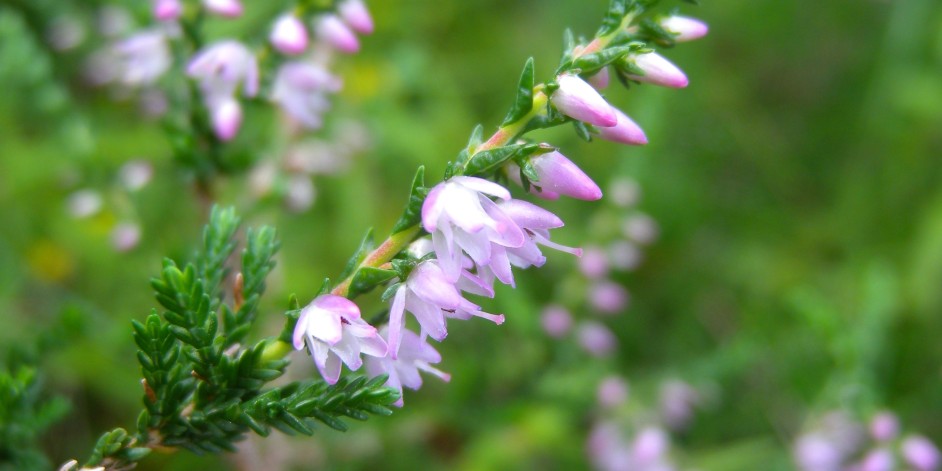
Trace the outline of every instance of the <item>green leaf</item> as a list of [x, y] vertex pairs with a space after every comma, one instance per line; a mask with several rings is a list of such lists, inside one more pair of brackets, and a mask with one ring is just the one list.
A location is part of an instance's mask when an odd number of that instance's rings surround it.
[[354, 274], [349, 290], [348, 297], [353, 298], [359, 295], [367, 292], [371, 290], [385, 282], [398, 276], [397, 270], [390, 270], [371, 267], [363, 267]]
[[579, 137], [589, 143], [592, 139], [592, 134], [587, 125], [583, 122], [576, 120], [572, 122], [576, 133]]
[[551, 151], [555, 148], [545, 146], [541, 144], [513, 144], [480, 152], [471, 158], [469, 162], [465, 174], [472, 175], [486, 174], [500, 167], [507, 161], [513, 158], [525, 157], [537, 153], [543, 153]]
[[574, 60], [571, 67], [579, 69], [585, 73], [591, 73], [600, 69], [624, 57], [630, 53], [642, 49], [645, 45], [642, 43], [635, 42], [625, 45], [610, 47], [594, 53], [584, 55]]
[[616, 32], [619, 28], [624, 18], [635, 6], [634, 0], [611, 0], [607, 11], [602, 21], [602, 25], [596, 34], [596, 38]]
[[527, 61], [522, 72], [518, 83], [516, 96], [513, 105], [504, 119], [501, 126], [505, 126], [521, 119], [531, 111], [533, 107], [533, 89], [535, 85], [534, 72], [534, 61], [531, 56]]
[[373, 235], [373, 229], [369, 228], [363, 238], [359, 246], [352, 257], [348, 261], [339, 277], [341, 279], [345, 279], [350, 276], [363, 260], [369, 252], [375, 248], [375, 243]]
[[[414, 177], [408, 201], [402, 215], [395, 224], [390, 234], [397, 234], [415, 226], [421, 222], [421, 210], [424, 200], [428, 193], [428, 189], [425, 186], [424, 176], [425, 170], [424, 166], [419, 166]], [[346, 279], [346, 276], [341, 277]]]

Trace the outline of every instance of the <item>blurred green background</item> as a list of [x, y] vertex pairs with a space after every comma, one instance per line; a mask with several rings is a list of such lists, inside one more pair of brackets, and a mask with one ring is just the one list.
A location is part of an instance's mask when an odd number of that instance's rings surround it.
[[[439, 366], [454, 376], [448, 385], [429, 377], [422, 391], [405, 393], [406, 407], [390, 418], [374, 419], [343, 434], [325, 430], [312, 438], [252, 439], [249, 453], [234, 457], [198, 457], [185, 453], [149, 458], [140, 469], [251, 469], [253, 456], [302, 469], [587, 469], [585, 438], [598, 409], [594, 402], [598, 379], [615, 372], [630, 381], [633, 400], [654, 406], [659, 383], [677, 377], [711, 391], [689, 430], [674, 440], [678, 463], [704, 470], [791, 469], [790, 444], [810, 416], [842, 406], [866, 414], [882, 407], [898, 412], [907, 428], [942, 440], [942, 316], [942, 60], [942, 4], [934, 0], [797, 2], [768, 0], [706, 1], [699, 7], [684, 5], [681, 12], [704, 19], [712, 28], [707, 38], [663, 52], [690, 77], [690, 88], [678, 91], [646, 86], [607, 89], [606, 97], [644, 127], [651, 144], [633, 149], [601, 141], [587, 145], [566, 128], [536, 135], [558, 147], [604, 187], [615, 177], [631, 177], [642, 187], [641, 207], [661, 228], [640, 269], [617, 277], [632, 293], [631, 306], [619, 316], [603, 319], [620, 340], [617, 354], [602, 361], [585, 356], [568, 340], [550, 340], [539, 327], [539, 313], [547, 299], [573, 304], [576, 297], [556, 287], [577, 268], [574, 258], [553, 252], [545, 269], [518, 274], [518, 290], [502, 289], [485, 307], [508, 316], [503, 327], [472, 321], [453, 325]], [[42, 31], [54, 20], [35, 11], [91, 15], [90, 3], [0, 1], [0, 344], [26, 345], [41, 337], [45, 388], [69, 398], [73, 409], [43, 440], [53, 463], [86, 456], [96, 436], [109, 427], [133, 425], [141, 394], [129, 319], [143, 319], [155, 305], [148, 283], [164, 257], [185, 258], [196, 245], [204, 215], [191, 184], [174, 163], [158, 122], [142, 118], [135, 105], [80, 81], [81, 54], [53, 54]], [[384, 234], [398, 216], [412, 173], [422, 163], [436, 180], [478, 122], [493, 130], [507, 110], [522, 62], [533, 55], [538, 77], [547, 80], [558, 62], [563, 28], [590, 36], [598, 26], [606, 1], [477, 0], [473, 1], [387, 0], [369, 2], [378, 28], [357, 55], [339, 58], [335, 70], [346, 80], [329, 119], [356, 118], [369, 130], [371, 147], [343, 174], [317, 178], [317, 202], [306, 214], [287, 213], [276, 202], [247, 199], [245, 178], [224, 181], [218, 200], [238, 207], [250, 224], [272, 223], [284, 242], [268, 294], [266, 335], [276, 333], [290, 292], [309, 300], [325, 276], [335, 276], [368, 226]], [[597, 239], [592, 213], [610, 203], [560, 201], [545, 204], [568, 222], [554, 237], [573, 246]], [[121, 163], [142, 158], [155, 165], [154, 182], [133, 195], [118, 191], [114, 178]], [[219, 27], [218, 35], [262, 30], [278, 10], [278, 3], [247, 2], [247, 19]], [[67, 197], [80, 188], [95, 188], [106, 197], [103, 211], [79, 221], [67, 212]], [[126, 217], [141, 221], [141, 245], [126, 254], [111, 249], [109, 231]], [[271, 116], [250, 108], [246, 124], [249, 136], [276, 125]], [[246, 138], [236, 143], [264, 158], [265, 147]], [[294, 375], [317, 374], [298, 353]], [[365, 312], [379, 308], [375, 295], [364, 302]], [[576, 318], [595, 317], [574, 304]]]

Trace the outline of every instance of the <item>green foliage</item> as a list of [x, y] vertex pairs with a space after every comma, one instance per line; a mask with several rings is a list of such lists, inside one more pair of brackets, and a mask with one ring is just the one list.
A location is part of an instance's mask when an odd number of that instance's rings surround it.
[[47, 398], [42, 389], [42, 385], [35, 367], [15, 362], [8, 362], [0, 371], [0, 470], [40, 470], [48, 468], [50, 464], [39, 446], [40, 435], [51, 425], [63, 417], [69, 409], [68, 404], [62, 397]]
[[421, 220], [421, 208], [425, 198], [428, 194], [428, 190], [425, 186], [425, 166], [420, 166], [417, 170], [412, 183], [409, 198], [403, 213], [393, 227], [391, 233], [396, 234], [406, 230], [419, 224]]
[[533, 89], [535, 85], [534, 72], [534, 62], [532, 56], [526, 62], [518, 82], [516, 96], [512, 106], [501, 125], [505, 126], [521, 119], [531, 111], [533, 107]]

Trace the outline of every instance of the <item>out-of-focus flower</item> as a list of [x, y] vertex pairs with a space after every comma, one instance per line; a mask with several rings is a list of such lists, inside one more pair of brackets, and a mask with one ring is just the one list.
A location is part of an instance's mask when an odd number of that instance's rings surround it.
[[[461, 276], [462, 261], [462, 251], [466, 252], [478, 267], [485, 267], [491, 264], [492, 244], [508, 247], [521, 247], [527, 240], [524, 231], [486, 195], [492, 195], [502, 200], [510, 200], [510, 193], [500, 185], [480, 178], [460, 176], [438, 184], [431, 189], [422, 206], [422, 225], [432, 236], [433, 246], [442, 270], [453, 283]], [[511, 283], [513, 277], [502, 271], [496, 274], [502, 282]]]
[[881, 411], [872, 418], [869, 426], [870, 432], [874, 439], [881, 442], [885, 442], [895, 439], [899, 432], [899, 421], [896, 415], [888, 411]]
[[203, 4], [207, 11], [220, 16], [231, 18], [240, 17], [243, 11], [243, 6], [239, 0], [203, 0]]
[[588, 450], [589, 458], [596, 470], [603, 471], [640, 471], [632, 467], [632, 452], [630, 446], [624, 437], [618, 425], [612, 422], [600, 422], [593, 426], [588, 438]]
[[304, 23], [296, 16], [292, 14], [284, 14], [278, 18], [275, 22], [269, 39], [273, 46], [280, 52], [291, 55], [295, 55], [303, 53], [307, 47], [308, 43], [308, 35]]
[[604, 98], [589, 84], [576, 75], [566, 73], [558, 76], [556, 81], [560, 87], [550, 95], [551, 102], [562, 114], [593, 125], [603, 127], [611, 127], [617, 125], [618, 119], [614, 108], [606, 102]]
[[600, 405], [606, 408], [615, 408], [625, 403], [628, 399], [629, 389], [628, 383], [622, 377], [613, 375], [605, 378], [600, 382], [597, 391], [597, 399]]
[[566, 335], [572, 327], [572, 317], [569, 311], [565, 308], [559, 305], [548, 305], [542, 310], [541, 319], [541, 324], [545, 332], [550, 336], [556, 338], [560, 338]]
[[301, 312], [293, 334], [293, 344], [296, 350], [302, 350], [306, 345], [319, 371], [327, 383], [334, 384], [338, 381], [341, 369], [341, 362], [353, 370], [359, 369], [362, 364], [361, 353], [376, 357], [384, 357], [387, 353], [387, 345], [375, 328], [362, 320], [358, 306], [346, 298], [329, 294], [325, 294], [317, 297], [307, 306]]
[[611, 127], [598, 127], [599, 136], [603, 139], [629, 145], [644, 145], [648, 143], [647, 137], [642, 129], [629, 117], [618, 109], [613, 108], [616, 115], [616, 124]]
[[854, 471], [895, 471], [895, 460], [891, 450], [884, 448], [878, 448], [868, 452], [860, 462], [856, 466], [847, 469]]
[[272, 100], [276, 103], [292, 118], [308, 129], [317, 129], [323, 124], [323, 113], [329, 109], [330, 104], [327, 98], [327, 93], [335, 93], [340, 90], [342, 83], [339, 78], [331, 74], [325, 69], [317, 64], [304, 62], [290, 62], [281, 66], [276, 76], [272, 93]]
[[[520, 247], [493, 246], [493, 253], [498, 254], [502, 251], [506, 251], [506, 260], [515, 267], [526, 268], [533, 266], [540, 267], [545, 263], [546, 259], [539, 248], [540, 245], [548, 247], [578, 256], [582, 255], [582, 249], [565, 246], [552, 242], [548, 230], [564, 226], [563, 221], [554, 214], [546, 210], [524, 200], [513, 199], [499, 202], [498, 206], [526, 235], [525, 241]], [[498, 260], [496, 256], [490, 268], [497, 270]]]
[[116, 77], [122, 84], [134, 87], [152, 85], [171, 67], [172, 59], [167, 42], [166, 32], [160, 29], [149, 29], [137, 33], [119, 42], [112, 47], [117, 66]]
[[911, 435], [904, 439], [901, 445], [901, 449], [904, 460], [917, 471], [934, 471], [939, 468], [940, 460], [940, 453], [937, 447], [929, 440], [925, 437], [920, 435]]
[[246, 46], [236, 40], [224, 40], [208, 46], [196, 54], [187, 67], [188, 75], [199, 81], [207, 101], [211, 103], [218, 101], [223, 97], [233, 97], [241, 84], [243, 95], [251, 97], [257, 95], [259, 84], [259, 73], [255, 56]]
[[119, 252], [126, 252], [131, 250], [137, 246], [141, 238], [141, 229], [138, 224], [131, 222], [122, 222], [115, 226], [111, 233], [111, 243], [115, 250]]
[[656, 427], [647, 427], [639, 432], [632, 444], [632, 454], [633, 462], [638, 469], [655, 469], [656, 466], [665, 459], [669, 446], [669, 437], [665, 431]]
[[[422, 384], [421, 371], [431, 373], [446, 382], [450, 381], [450, 375], [430, 365], [442, 362], [442, 358], [438, 351], [426, 341], [427, 337], [418, 335], [408, 330], [403, 330], [397, 358], [388, 355], [384, 357], [368, 357], [365, 361], [365, 369], [372, 378], [382, 374], [388, 374], [387, 386], [398, 389], [401, 397], [393, 404], [400, 407], [404, 404], [401, 396], [404, 386], [413, 390], [418, 390]], [[388, 337], [388, 326], [381, 329], [381, 335]]]
[[637, 182], [628, 178], [623, 177], [616, 178], [610, 183], [610, 187], [608, 191], [609, 199], [618, 206], [626, 208], [636, 205], [640, 201], [641, 195], [641, 189]]
[[597, 247], [588, 247], [584, 249], [583, 254], [578, 263], [581, 273], [588, 278], [593, 279], [598, 279], [603, 277], [609, 272], [609, 258], [604, 251]]
[[93, 190], [87, 189], [77, 191], [71, 195], [68, 199], [67, 205], [69, 214], [78, 219], [86, 218], [94, 215], [102, 208], [102, 199], [99, 193]]
[[338, 15], [352, 28], [356, 31], [362, 34], [371, 34], [374, 29], [373, 21], [365, 4], [362, 0], [342, 0], [337, 7]]
[[297, 212], [302, 212], [308, 210], [314, 203], [316, 196], [316, 189], [310, 177], [306, 175], [293, 175], [288, 179], [285, 197], [285, 205], [290, 211]]
[[241, 106], [236, 98], [230, 97], [224, 97], [220, 101], [216, 102], [210, 107], [211, 117], [214, 132], [219, 139], [223, 141], [231, 141], [237, 134], [242, 122], [242, 113]]
[[48, 42], [52, 48], [58, 51], [64, 51], [72, 49], [79, 46], [86, 37], [86, 30], [83, 24], [75, 18], [68, 16], [61, 16], [52, 21], [46, 34]]
[[144, 160], [134, 160], [126, 163], [119, 169], [119, 179], [125, 188], [130, 191], [138, 191], [149, 183], [153, 175], [153, 168], [150, 163]]
[[623, 311], [627, 305], [629, 300], [629, 294], [626, 288], [619, 284], [608, 280], [603, 280], [595, 283], [591, 286], [588, 298], [590, 304], [600, 313], [613, 314]]
[[347, 53], [354, 53], [358, 51], [360, 47], [359, 42], [355, 34], [337, 15], [330, 14], [320, 16], [314, 20], [314, 31], [318, 38], [342, 52]]
[[700, 400], [700, 396], [696, 390], [684, 381], [676, 380], [671, 380], [662, 385], [660, 392], [659, 403], [659, 410], [664, 422], [670, 429], [675, 431], [685, 429], [689, 424], [693, 416], [694, 408]]
[[183, 10], [183, 6], [180, 0], [153, 0], [153, 13], [156, 19], [162, 21], [172, 21], [178, 19], [182, 14]]
[[649, 216], [644, 214], [634, 214], [625, 221], [623, 228], [623, 234], [630, 239], [641, 244], [649, 244], [656, 240], [659, 234], [658, 226], [655, 220]]
[[134, 20], [128, 10], [122, 7], [111, 5], [107, 5], [100, 9], [97, 16], [98, 33], [108, 38], [115, 38], [126, 34], [131, 31], [134, 24]]
[[612, 243], [609, 248], [609, 257], [612, 266], [618, 270], [627, 271], [637, 268], [640, 264], [643, 258], [641, 250], [634, 244], [628, 241], [620, 240]]
[[665, 30], [675, 34], [674, 40], [677, 42], [684, 42], [698, 39], [705, 36], [708, 32], [708, 28], [707, 24], [697, 19], [678, 15], [674, 15], [661, 20], [659, 24]]
[[427, 335], [438, 341], [443, 340], [447, 334], [445, 317], [467, 320], [474, 316], [485, 318], [499, 324], [504, 323], [504, 316], [492, 314], [481, 311], [479, 306], [464, 298], [451, 280], [446, 276], [437, 260], [427, 260], [417, 265], [397, 290], [392, 301], [389, 317], [389, 354], [393, 359], [397, 358], [405, 325], [405, 311], [411, 312], [421, 327], [423, 336]]
[[643, 71], [642, 75], [629, 74], [629, 78], [641, 82], [673, 88], [683, 88], [687, 86], [689, 82], [686, 76], [679, 68], [662, 56], [654, 52], [651, 52], [637, 55], [628, 58], [633, 62], [635, 67]]
[[588, 353], [597, 357], [604, 357], [610, 355], [617, 346], [617, 340], [614, 335], [607, 327], [600, 323], [592, 321], [588, 321], [581, 324], [578, 329], [577, 336], [580, 346]]
[[[571, 161], [558, 151], [555, 151], [530, 158], [530, 163], [540, 180], [532, 182], [530, 193], [545, 199], [557, 199], [560, 194], [581, 200], [592, 201], [600, 199], [602, 195], [602, 191], [595, 182]], [[515, 163], [509, 162], [506, 173], [511, 180], [521, 184], [520, 169]]]

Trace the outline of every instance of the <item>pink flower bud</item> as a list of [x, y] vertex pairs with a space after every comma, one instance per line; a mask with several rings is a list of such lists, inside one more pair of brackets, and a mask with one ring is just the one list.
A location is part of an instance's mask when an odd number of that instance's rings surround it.
[[599, 137], [606, 140], [631, 145], [643, 145], [648, 143], [647, 137], [642, 129], [630, 118], [618, 109], [614, 108], [617, 120], [615, 126], [609, 127], [598, 127]]
[[344, 0], [337, 6], [337, 10], [341, 18], [352, 28], [356, 31], [362, 34], [371, 34], [374, 29], [373, 21], [363, 1], [361, 0]]
[[342, 52], [349, 53], [356, 53], [359, 49], [359, 42], [353, 31], [338, 17], [332, 14], [321, 16], [314, 21], [314, 28], [316, 33], [319, 38]]
[[214, 132], [219, 139], [223, 141], [230, 141], [235, 137], [241, 125], [242, 119], [242, 114], [241, 107], [238, 101], [233, 98], [225, 98], [211, 109], [211, 115]]
[[916, 435], [905, 438], [901, 446], [902, 454], [905, 460], [917, 471], [933, 471], [938, 469], [940, 461], [940, 455], [939, 451], [933, 443], [923, 436]]
[[617, 116], [615, 111], [593, 87], [576, 75], [570, 74], [562, 74], [557, 77], [558, 89], [552, 93], [550, 99], [555, 107], [563, 114], [578, 120], [600, 127], [611, 127], [617, 125]]
[[307, 31], [302, 21], [294, 15], [286, 14], [278, 18], [274, 25], [269, 39], [273, 46], [280, 52], [291, 55], [296, 55], [302, 53], [307, 48], [308, 42], [308, 38]]
[[126, 252], [131, 250], [138, 245], [141, 237], [141, 231], [140, 226], [134, 223], [126, 222], [116, 225], [111, 234], [111, 243], [115, 250], [119, 252]]
[[588, 321], [580, 325], [577, 334], [579, 345], [588, 353], [594, 356], [599, 357], [609, 356], [617, 346], [617, 340], [614, 335], [607, 327], [600, 323], [592, 321]]
[[629, 299], [629, 293], [624, 287], [617, 283], [610, 281], [602, 281], [593, 285], [590, 290], [589, 299], [590, 304], [598, 311], [605, 314], [613, 314], [618, 313], [627, 307]]
[[622, 378], [618, 376], [608, 376], [599, 384], [597, 392], [597, 400], [603, 407], [610, 408], [618, 407], [626, 402], [629, 394], [629, 387], [626, 381]]
[[899, 432], [899, 422], [897, 417], [892, 412], [884, 411], [875, 415], [870, 422], [870, 432], [874, 439], [878, 441], [889, 441], [895, 439]]
[[661, 457], [667, 452], [669, 445], [669, 438], [665, 432], [659, 428], [653, 427], [648, 427], [641, 431], [635, 439], [632, 446], [634, 458], [637, 464], [642, 466], [642, 469], [647, 469], [645, 465], [650, 465], [660, 461]]
[[568, 310], [560, 305], [548, 305], [543, 310], [541, 316], [541, 324], [545, 332], [550, 336], [554, 338], [561, 338], [568, 333], [572, 325], [572, 319]]
[[156, 19], [162, 21], [172, 21], [177, 19], [182, 15], [183, 7], [179, 0], [154, 0], [153, 13]]
[[203, 3], [205, 8], [210, 12], [217, 15], [230, 18], [235, 18], [241, 16], [243, 9], [242, 5], [239, 0], [204, 0]]
[[604, 251], [597, 247], [588, 247], [583, 250], [583, 255], [578, 262], [580, 271], [588, 278], [593, 279], [603, 278], [609, 271], [609, 267], [608, 258]]
[[628, 75], [632, 79], [640, 82], [674, 88], [683, 88], [687, 86], [689, 82], [685, 74], [672, 63], [662, 56], [653, 52], [633, 56], [634, 65], [643, 71], [643, 75]]
[[892, 453], [890, 450], [883, 448], [879, 448], [868, 453], [859, 464], [856, 469], [860, 471], [893, 471], [895, 468], [895, 461]]
[[[546, 199], [557, 199], [560, 194], [581, 200], [592, 201], [602, 198], [602, 192], [595, 182], [573, 163], [557, 150], [549, 153], [533, 157], [530, 162], [540, 180], [532, 182], [530, 193]], [[513, 163], [508, 163], [508, 173], [510, 179], [521, 184], [519, 167]]]
[[677, 42], [684, 42], [698, 39], [706, 35], [708, 31], [708, 26], [703, 22], [697, 19], [683, 16], [671, 16], [661, 21], [660, 26], [667, 31], [676, 34], [674, 40]]
[[595, 88], [595, 89], [600, 90], [605, 89], [609, 85], [610, 79], [610, 75], [607, 67], [604, 67], [596, 73], [586, 78], [587, 82]]

